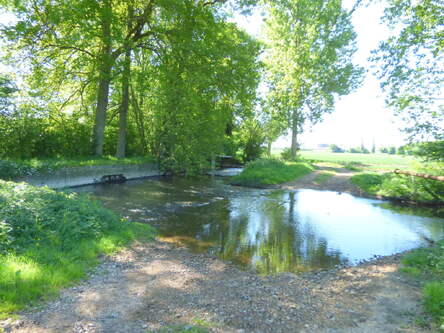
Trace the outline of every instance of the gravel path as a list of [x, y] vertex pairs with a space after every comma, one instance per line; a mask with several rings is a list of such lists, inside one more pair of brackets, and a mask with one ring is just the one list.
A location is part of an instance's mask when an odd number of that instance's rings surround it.
[[[82, 283], [62, 291], [60, 297], [37, 308], [31, 308], [20, 314], [20, 319], [0, 321], [0, 331], [20, 333], [109, 332], [154, 332], [177, 325], [205, 325], [210, 332], [412, 332], [429, 332], [433, 331], [415, 326], [415, 317], [422, 313], [420, 287], [397, 272], [401, 255], [380, 258], [358, 266], [298, 275], [288, 273], [265, 277], [241, 270], [230, 264], [208, 255], [190, 253], [187, 249], [158, 241], [147, 244], [135, 244], [127, 250], [107, 258]], [[293, 189], [303, 187], [356, 193], [356, 189], [347, 180], [353, 173], [337, 169], [336, 175], [320, 185], [313, 182], [318, 172], [295, 182], [284, 184], [283, 188]]]

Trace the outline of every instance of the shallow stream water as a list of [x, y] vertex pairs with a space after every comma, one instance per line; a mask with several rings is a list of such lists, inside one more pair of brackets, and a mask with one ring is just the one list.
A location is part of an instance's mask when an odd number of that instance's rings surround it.
[[88, 193], [103, 202], [106, 206], [133, 221], [146, 222], [158, 228], [163, 239], [175, 243], [184, 243], [193, 251], [211, 253], [249, 269], [253, 269], [263, 274], [282, 272], [297, 272], [353, 264], [379, 256], [389, 255], [428, 244], [425, 238], [436, 240], [444, 238], [444, 218], [417, 216], [400, 208], [395, 209], [382, 201], [355, 197], [349, 194], [326, 191], [306, 190], [267, 190], [243, 188], [228, 185], [224, 179], [203, 177], [198, 179], [168, 178], [154, 178], [131, 181], [121, 184], [106, 184], [76, 188], [76, 192]]

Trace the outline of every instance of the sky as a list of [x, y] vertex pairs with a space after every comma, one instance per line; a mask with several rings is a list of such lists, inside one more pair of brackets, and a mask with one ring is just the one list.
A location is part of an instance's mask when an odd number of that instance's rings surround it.
[[[371, 64], [368, 60], [371, 51], [377, 48], [380, 41], [384, 40], [390, 32], [380, 21], [383, 11], [383, 6], [380, 1], [375, 1], [367, 7], [363, 7], [354, 12], [353, 24], [357, 33], [357, 42], [358, 50], [354, 57], [354, 62], [362, 66], [368, 71], [361, 87], [349, 95], [341, 97], [336, 103], [335, 110], [332, 114], [325, 115], [322, 122], [306, 129], [305, 133], [299, 137], [303, 148], [314, 148], [319, 144], [335, 144], [345, 147], [358, 147], [362, 142], [370, 149], [374, 141], [377, 147], [394, 145], [399, 146], [405, 143], [403, 134], [399, 130], [400, 124], [393, 115], [392, 111], [385, 107], [384, 96], [377, 79], [372, 73]], [[260, 37], [262, 18], [259, 11], [255, 11], [251, 17], [236, 15], [233, 19], [237, 24], [251, 34]], [[280, 137], [273, 145], [276, 149], [290, 146], [290, 136]], [[343, 5], [347, 8], [351, 8], [353, 0], [345, 0]]]

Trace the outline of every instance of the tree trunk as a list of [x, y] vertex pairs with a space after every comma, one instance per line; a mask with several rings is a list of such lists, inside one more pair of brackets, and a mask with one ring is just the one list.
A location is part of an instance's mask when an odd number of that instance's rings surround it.
[[407, 175], [428, 179], [444, 182], [444, 176], [438, 176], [430, 175], [422, 173], [413, 172], [396, 169], [395, 171], [394, 169], [394, 173], [398, 174], [402, 174]]
[[292, 133], [291, 152], [291, 157], [292, 159], [296, 159], [298, 148], [297, 136], [298, 134], [298, 116], [297, 111], [293, 111], [292, 118]]
[[[127, 118], [129, 106], [129, 87], [131, 71], [131, 50], [130, 45], [127, 40], [125, 47], [125, 52], [124, 67], [122, 75], [122, 99], [119, 116], [119, 133], [116, 152], [116, 158], [124, 158], [126, 153], [126, 140], [127, 122]], [[128, 21], [127, 26], [129, 32], [132, 28], [133, 13], [133, 9], [132, 5], [129, 5], [128, 10]]]
[[[133, 89], [131, 89], [131, 96], [132, 96], [131, 100], [135, 116], [141, 142], [144, 155], [148, 153], [148, 145], [145, 132], [145, 128], [143, 112], [135, 94]], [[143, 104], [143, 101], [140, 103]]]
[[272, 143], [270, 139], [267, 144], [267, 153], [268, 157], [271, 157], [271, 153]]
[[126, 151], [126, 140], [127, 122], [127, 118], [129, 106], [129, 83], [131, 71], [131, 51], [129, 48], [125, 53], [124, 68], [122, 76], [122, 100], [119, 115], [119, 132], [117, 145], [116, 156], [118, 158], [124, 158]]
[[102, 42], [103, 44], [101, 54], [99, 61], [99, 78], [96, 109], [94, 129], [94, 148], [96, 156], [103, 156], [104, 134], [106, 122], [106, 113], [108, 106], [109, 90], [111, 79], [111, 72], [113, 64], [111, 52], [111, 1], [109, 0], [104, 1], [105, 7], [103, 10], [102, 23]]

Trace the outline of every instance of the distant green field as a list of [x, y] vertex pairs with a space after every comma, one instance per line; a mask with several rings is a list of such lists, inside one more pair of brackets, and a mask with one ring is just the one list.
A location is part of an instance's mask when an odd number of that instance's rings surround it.
[[[394, 155], [378, 153], [374, 154], [341, 153], [333, 153], [328, 151], [304, 150], [299, 153], [304, 159], [344, 164], [352, 162], [362, 164], [364, 169], [374, 169], [389, 170], [397, 168], [404, 169], [408, 169], [415, 160], [415, 158], [411, 156]], [[274, 150], [272, 155], [279, 156], [279, 150]]]

